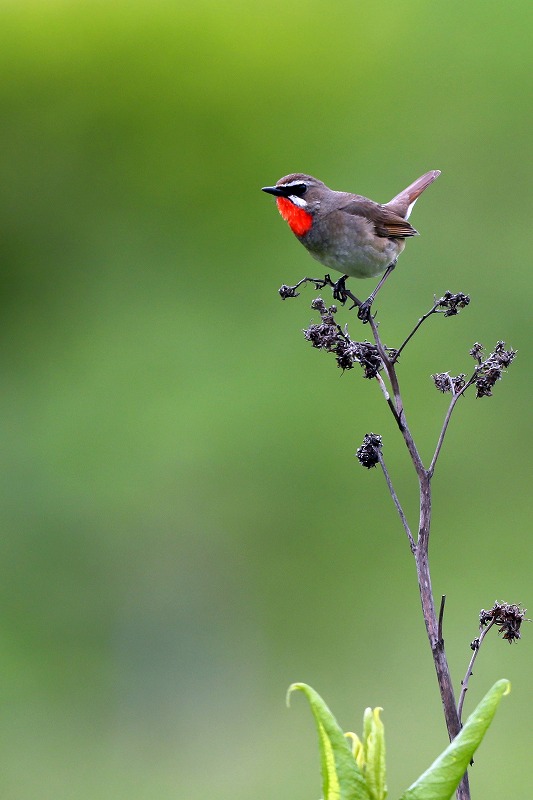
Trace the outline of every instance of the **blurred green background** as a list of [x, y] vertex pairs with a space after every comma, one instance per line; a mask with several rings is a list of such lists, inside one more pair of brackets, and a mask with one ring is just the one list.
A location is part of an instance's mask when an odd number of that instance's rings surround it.
[[[473, 304], [456, 319], [433, 318], [405, 352], [401, 366], [408, 415], [425, 459], [431, 455], [448, 400], [432, 387], [431, 372], [470, 370], [468, 350], [476, 339], [490, 347], [501, 338], [521, 352], [491, 400], [464, 399], [453, 419], [434, 483], [433, 569], [435, 594], [447, 593], [445, 633], [456, 686], [466, 669], [479, 611], [497, 599], [531, 604], [530, 338], [532, 19], [531, 2], [291, 2], [15, 2], [1, 3], [0, 236], [2, 288], [2, 451], [0, 796], [9, 800], [85, 798], [263, 800], [320, 796], [315, 731], [303, 698], [285, 709], [284, 692], [291, 681], [308, 681], [324, 696], [345, 729], [359, 730], [365, 705], [382, 705], [387, 734], [390, 796], [395, 799], [441, 750], [447, 740], [411, 560], [381, 474], [362, 470], [352, 455], [367, 431], [380, 431], [397, 490], [413, 521], [417, 512], [416, 481], [378, 388], [354, 371], [341, 376], [333, 361], [304, 342], [301, 331], [313, 317], [310, 288], [297, 300], [281, 303], [276, 288], [318, 270], [259, 189], [291, 171], [312, 172], [332, 186], [386, 201], [429, 168], [444, 171], [417, 206], [412, 220], [423, 236], [411, 242], [377, 304], [385, 343], [396, 346], [418, 318], [444, 290], [470, 292]], [[515, 647], [489, 636], [467, 695], [467, 712], [498, 677], [513, 684], [471, 772], [474, 798], [531, 797], [531, 631], [526, 627], [524, 641]], [[340, 314], [361, 337], [351, 313]], [[374, 284], [353, 286], [365, 295]]]

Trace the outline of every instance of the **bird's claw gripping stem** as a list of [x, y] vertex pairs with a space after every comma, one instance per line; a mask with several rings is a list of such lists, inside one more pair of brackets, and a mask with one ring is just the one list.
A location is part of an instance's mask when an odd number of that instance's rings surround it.
[[371, 314], [371, 310], [373, 301], [373, 298], [369, 298], [359, 305], [357, 316], [364, 324], [369, 322]]
[[[348, 298], [345, 282], [348, 276], [343, 275], [339, 280], [331, 284], [333, 289], [333, 299], [339, 302], [343, 305], [345, 304]], [[329, 275], [325, 277], [329, 277]]]
[[358, 316], [363, 322], [368, 322], [370, 315], [370, 308], [373, 301], [373, 296], [363, 303], [348, 289], [347, 290], [345, 283], [347, 275], [343, 275], [338, 281], [334, 282], [328, 273], [322, 278], [303, 277], [295, 286], [282, 285], [279, 290], [280, 296], [285, 299], [299, 296], [298, 288], [308, 282], [313, 283], [316, 290], [320, 290], [329, 285], [333, 291], [333, 299], [343, 305], [350, 299], [353, 304], [350, 308], [350, 310], [357, 307], [360, 309]]

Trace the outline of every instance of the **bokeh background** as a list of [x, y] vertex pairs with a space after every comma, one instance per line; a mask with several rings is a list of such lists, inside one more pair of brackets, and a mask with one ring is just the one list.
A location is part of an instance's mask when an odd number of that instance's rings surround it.
[[[465, 672], [480, 610], [498, 599], [532, 605], [530, 370], [531, 225], [532, 17], [531, 2], [301, 2], [30, 2], [19, 0], [0, 4], [0, 171], [2, 386], [0, 413], [2, 437], [0, 571], [0, 795], [7, 800], [119, 799], [264, 800], [320, 796], [315, 727], [301, 696], [286, 710], [284, 694], [291, 681], [308, 681], [324, 696], [345, 729], [360, 730], [364, 707], [382, 705], [387, 734], [390, 796], [395, 799], [444, 747], [446, 736], [409, 551], [381, 474], [362, 470], [353, 455], [367, 430], [381, 433], [397, 491], [413, 521], [417, 510], [416, 484], [409, 462], [377, 387], [354, 371], [341, 376], [333, 360], [306, 344], [300, 332], [313, 317], [310, 288], [297, 300], [281, 303], [276, 288], [317, 270], [260, 189], [290, 171], [312, 172], [332, 186], [386, 201], [428, 168], [444, 172], [417, 205], [412, 221], [423, 235], [410, 243], [377, 305], [384, 340], [396, 346], [437, 295], [447, 290], [470, 292], [472, 305], [456, 319], [433, 318], [407, 349], [401, 367], [408, 415], [425, 459], [431, 455], [448, 399], [433, 389], [430, 372], [471, 370], [468, 350], [476, 339], [491, 347], [499, 338], [521, 351], [491, 400], [464, 399], [456, 410], [434, 482], [433, 570], [435, 595], [448, 594], [445, 633], [456, 686]], [[524, 641], [512, 647], [492, 636], [480, 658], [466, 703], [468, 711], [497, 678], [510, 677], [513, 687], [476, 759], [471, 779], [474, 798], [531, 797], [531, 631], [526, 627]]]

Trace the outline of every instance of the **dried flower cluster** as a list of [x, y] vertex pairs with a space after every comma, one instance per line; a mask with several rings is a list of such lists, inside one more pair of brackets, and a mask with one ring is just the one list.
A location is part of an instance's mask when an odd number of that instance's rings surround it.
[[350, 339], [346, 327], [344, 331], [336, 322], [334, 316], [337, 311], [336, 306], [327, 307], [321, 297], [317, 298], [310, 304], [312, 309], [319, 311], [322, 321], [318, 324], [312, 324], [303, 331], [305, 339], [311, 342], [313, 347], [331, 352], [335, 354], [338, 366], [343, 370], [353, 369], [355, 363], [359, 363], [363, 369], [365, 378], [374, 378], [383, 367], [377, 346], [368, 342], [357, 342]]
[[470, 303], [470, 296], [460, 292], [455, 294], [447, 291], [440, 300], [436, 303], [435, 307], [437, 311], [444, 311], [444, 316], [447, 317], [457, 315], [461, 309], [465, 307]]
[[457, 376], [453, 377], [447, 373], [438, 373], [431, 376], [433, 379], [436, 388], [443, 393], [450, 392], [453, 394], [459, 393], [466, 385], [464, 372]]
[[477, 364], [474, 382], [476, 386], [476, 397], [479, 398], [487, 396], [492, 396], [492, 390], [497, 380], [501, 379], [503, 370], [507, 368], [515, 358], [517, 351], [512, 349], [506, 350], [504, 341], [498, 341], [494, 349], [487, 358], [483, 360], [483, 355], [484, 349], [482, 345], [476, 342], [469, 354], [479, 363]]
[[368, 469], [375, 467], [379, 462], [379, 454], [382, 444], [382, 437], [373, 433], [369, 433], [364, 436], [362, 445], [356, 450], [356, 456], [362, 466], [366, 467]]
[[296, 291], [296, 287], [283, 284], [278, 291], [282, 299], [294, 298], [300, 295], [300, 293]]
[[498, 626], [498, 632], [510, 643], [521, 638], [520, 629], [522, 623], [525, 619], [526, 609], [521, 609], [519, 605], [495, 602], [494, 606], [489, 610], [482, 609], [480, 613], [480, 628], [482, 629], [492, 623]]
[[435, 386], [441, 393], [450, 392], [455, 395], [460, 393], [471, 385], [476, 384], [476, 398], [492, 396], [492, 390], [497, 380], [501, 379], [503, 371], [511, 364], [516, 355], [517, 351], [512, 349], [506, 350], [504, 341], [499, 341], [488, 357], [484, 359], [484, 346], [477, 341], [468, 353], [476, 360], [477, 364], [474, 373], [470, 379], [466, 382], [464, 372], [455, 377], [450, 376], [449, 373], [437, 373], [432, 375]]

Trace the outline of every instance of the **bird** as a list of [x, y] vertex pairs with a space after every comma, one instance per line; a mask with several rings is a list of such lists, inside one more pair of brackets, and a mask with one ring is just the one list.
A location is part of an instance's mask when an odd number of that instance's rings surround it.
[[332, 190], [316, 177], [302, 173], [295, 173], [284, 176], [273, 186], [262, 187], [262, 191], [275, 196], [278, 210], [296, 237], [313, 257], [323, 265], [341, 273], [342, 277], [334, 284], [326, 275], [326, 282], [334, 286], [334, 298], [344, 303], [347, 297], [345, 283], [347, 277], [364, 278], [382, 276], [375, 289], [363, 304], [351, 295], [359, 306], [358, 317], [368, 322], [371, 307], [376, 295], [394, 268], [408, 238], [417, 235], [418, 231], [408, 222], [414, 204], [423, 191], [440, 176], [440, 170], [431, 170], [417, 179], [387, 203], [381, 204], [358, 194]]

